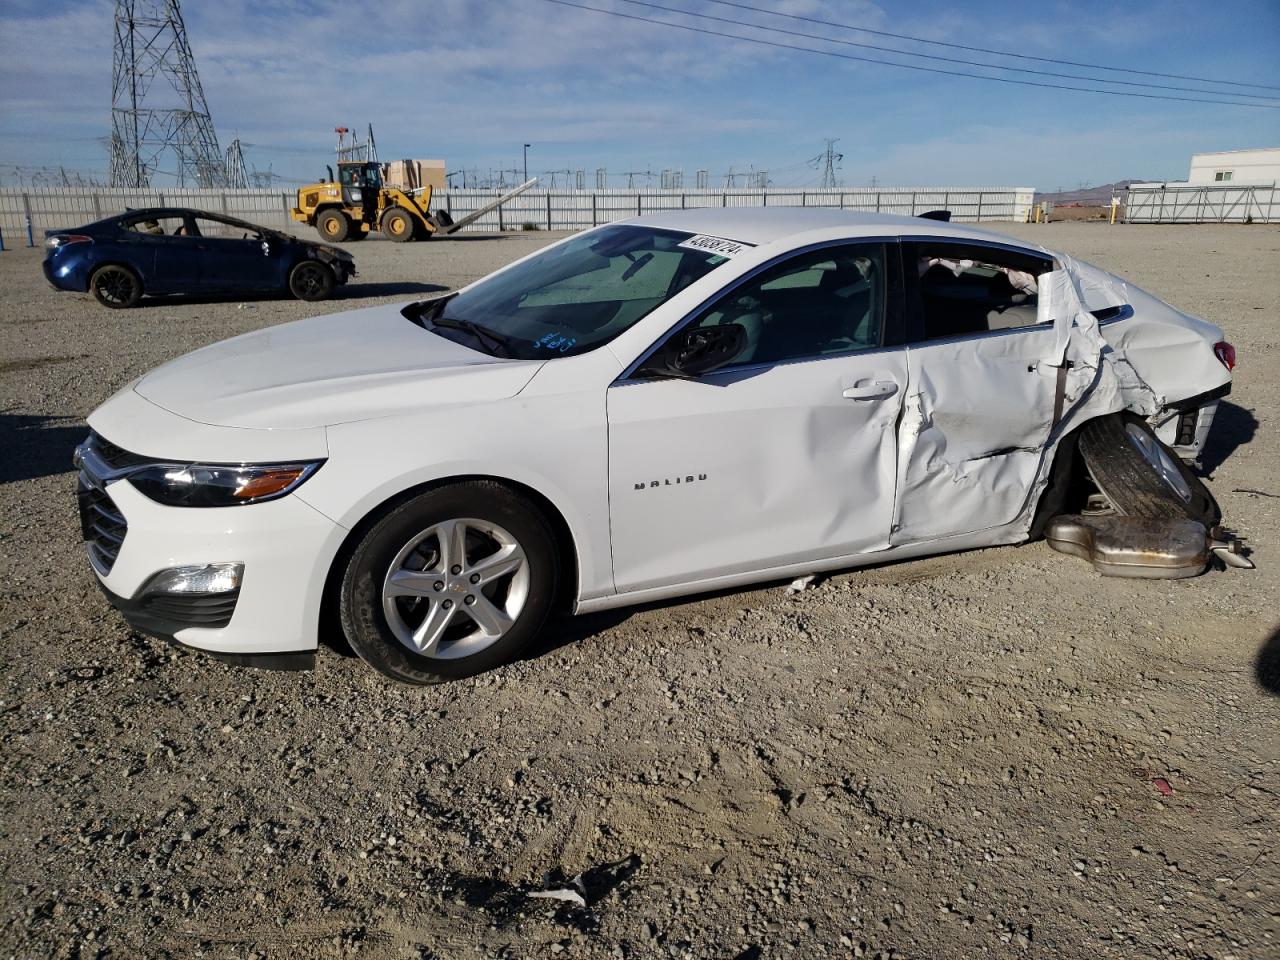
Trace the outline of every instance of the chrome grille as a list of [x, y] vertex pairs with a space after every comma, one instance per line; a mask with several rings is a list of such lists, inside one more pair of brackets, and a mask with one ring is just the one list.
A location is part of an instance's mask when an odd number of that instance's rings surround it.
[[[81, 460], [76, 491], [82, 534], [92, 566], [104, 577], [113, 567], [127, 532], [127, 523], [106, 491], [103, 481], [92, 473], [85, 463]], [[88, 443], [97, 455], [105, 461], [102, 446], [106, 442], [95, 434], [91, 434]], [[114, 457], [122, 459], [133, 455], [107, 444]]]
[[95, 432], [91, 432], [89, 436], [89, 442], [99, 459], [113, 470], [125, 467], [142, 465], [153, 461], [148, 458], [128, 451], [110, 442]]

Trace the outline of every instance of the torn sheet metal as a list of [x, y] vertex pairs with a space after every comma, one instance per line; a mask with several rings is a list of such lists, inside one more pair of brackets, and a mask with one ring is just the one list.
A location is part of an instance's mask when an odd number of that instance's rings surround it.
[[[1084, 304], [1075, 263], [1059, 257], [1060, 268], [1038, 277], [1037, 324], [996, 334], [920, 344], [908, 347], [908, 390], [899, 431], [898, 484], [891, 544], [897, 546], [1008, 525], [1006, 543], [1024, 539], [1060, 438], [1082, 420], [1127, 408], [1154, 413], [1159, 399], [1131, 367], [1119, 365], [1094, 316]], [[1101, 278], [1093, 277], [1090, 290], [1095, 300], [1119, 299]]]

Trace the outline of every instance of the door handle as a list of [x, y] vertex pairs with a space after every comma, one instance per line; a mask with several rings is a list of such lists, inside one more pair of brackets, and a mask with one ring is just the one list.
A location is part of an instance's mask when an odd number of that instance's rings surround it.
[[843, 391], [842, 396], [847, 399], [860, 400], [872, 400], [885, 398], [894, 395], [898, 390], [898, 383], [891, 381], [878, 381], [874, 383], [851, 386]]

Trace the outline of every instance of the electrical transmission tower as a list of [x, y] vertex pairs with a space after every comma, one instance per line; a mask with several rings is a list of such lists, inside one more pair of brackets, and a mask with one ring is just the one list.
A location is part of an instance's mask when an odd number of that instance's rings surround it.
[[[219, 187], [227, 186], [227, 171], [195, 66], [178, 0], [116, 0], [113, 69], [110, 185], [140, 188], [148, 187], [155, 172], [172, 173], [180, 186]], [[161, 171], [162, 158], [172, 158], [175, 170]]]
[[[373, 131], [371, 123], [367, 127], [366, 139], [362, 144], [354, 131], [344, 126], [335, 127], [334, 131], [338, 136], [338, 144], [336, 148], [336, 157], [339, 162], [349, 161], [360, 162], [379, 162]], [[346, 137], [350, 133], [350, 140]]]
[[226, 151], [224, 164], [227, 178], [226, 186], [235, 189], [247, 189], [249, 184], [249, 178], [241, 146], [241, 141], [237, 138], [232, 140]]
[[827, 189], [836, 187], [840, 185], [837, 176], [838, 164], [843, 160], [843, 155], [834, 151], [834, 144], [838, 142], [838, 138], [826, 138], [824, 141], [826, 145], [823, 153], [809, 160], [809, 164], [816, 169], [822, 167], [822, 188]]

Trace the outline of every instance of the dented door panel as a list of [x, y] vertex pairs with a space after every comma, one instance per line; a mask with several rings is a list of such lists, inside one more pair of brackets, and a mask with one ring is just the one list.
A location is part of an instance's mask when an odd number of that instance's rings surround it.
[[1039, 277], [1038, 316], [1040, 324], [1014, 330], [913, 345], [908, 350], [908, 394], [899, 431], [898, 486], [892, 542], [896, 546], [1011, 525], [1014, 539], [1029, 527], [1038, 495], [1044, 488], [1058, 439], [1084, 419], [1125, 408], [1151, 406], [1151, 393], [1130, 369], [1117, 370], [1113, 352], [1101, 335], [1097, 319], [1084, 307], [1074, 266], [1069, 262]]
[[892, 539], [894, 545], [930, 540], [1005, 524], [1016, 516], [1037, 475], [1053, 417], [1056, 369], [1041, 364], [1054, 350], [1054, 329], [1036, 328], [912, 346], [908, 350], [908, 394], [899, 431], [899, 486]]

